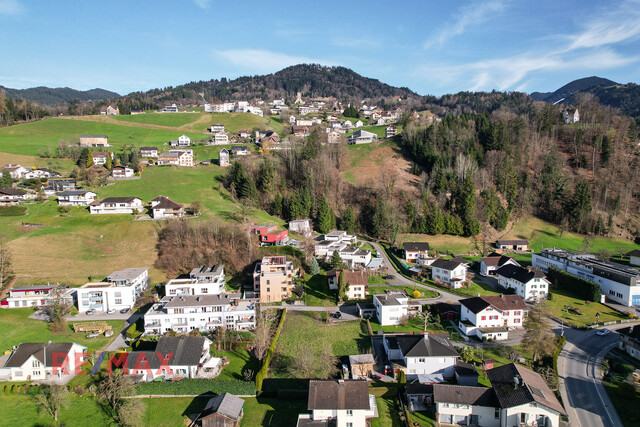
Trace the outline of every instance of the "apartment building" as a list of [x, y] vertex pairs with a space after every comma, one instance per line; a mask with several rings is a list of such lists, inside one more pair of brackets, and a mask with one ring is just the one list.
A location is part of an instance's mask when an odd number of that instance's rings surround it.
[[262, 261], [256, 264], [253, 275], [254, 283], [254, 290], [259, 296], [260, 302], [277, 302], [290, 297], [293, 286], [293, 277], [295, 274], [292, 261], [287, 261], [286, 256], [267, 256], [262, 258]]
[[167, 165], [184, 166], [189, 167], [194, 166], [194, 161], [193, 150], [189, 149], [183, 150], [171, 150], [165, 153], [161, 153], [158, 158], [157, 165]]
[[[35, 307], [39, 307], [47, 305], [54, 295], [54, 290], [58, 285], [38, 285], [34, 286], [14, 287], [9, 290], [9, 296], [1, 301], [0, 302], [0, 308], [6, 308]], [[70, 302], [73, 302], [73, 293], [75, 293], [75, 289], [67, 289], [64, 294], [64, 298]]]
[[199, 295], [214, 295], [224, 293], [226, 283], [223, 264], [217, 264], [215, 265], [207, 265], [198, 267], [191, 270], [187, 277], [183, 277], [172, 279], [165, 285], [165, 295], [170, 296]]
[[76, 297], [79, 312], [83, 313], [91, 309], [99, 311], [118, 310], [133, 307], [137, 298], [149, 285], [149, 277], [147, 268], [129, 268], [111, 273], [103, 282], [89, 282], [76, 289]]

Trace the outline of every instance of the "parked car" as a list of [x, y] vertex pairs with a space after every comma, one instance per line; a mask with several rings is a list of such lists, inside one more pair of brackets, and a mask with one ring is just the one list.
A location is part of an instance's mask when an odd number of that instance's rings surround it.
[[93, 315], [95, 313], [95, 309], [90, 309], [86, 311], [85, 314], [88, 315]]
[[97, 338], [100, 334], [96, 332], [97, 333], [93, 333], [86, 335], [87, 340], [88, 339]]
[[117, 311], [114, 309], [110, 309], [105, 312], [108, 314], [113, 314]]
[[130, 310], [130, 308], [124, 308], [120, 310], [120, 312], [121, 314], [125, 314], [129, 312]]
[[611, 331], [607, 329], [601, 329], [596, 332], [596, 334], [600, 336], [604, 336], [608, 335]]
[[395, 277], [394, 275], [386, 275], [388, 276], [384, 276], [384, 279], [388, 280], [392, 280], [396, 278]]
[[338, 311], [334, 313], [333, 316], [333, 317], [337, 319], [341, 318], [341, 312]]

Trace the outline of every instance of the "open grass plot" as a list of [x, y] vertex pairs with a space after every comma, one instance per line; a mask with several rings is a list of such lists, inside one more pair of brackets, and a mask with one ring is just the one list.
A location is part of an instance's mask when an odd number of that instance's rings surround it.
[[[613, 321], [627, 318], [628, 317], [602, 304], [594, 302], [588, 302], [582, 299], [577, 298], [564, 290], [558, 289], [551, 289], [552, 296], [552, 300], [545, 300], [543, 303], [543, 310], [551, 314], [556, 317], [564, 319], [578, 326], [585, 326], [596, 322], [596, 314], [599, 313], [598, 322], [604, 322]], [[569, 307], [579, 310], [580, 314]]]
[[63, 173], [68, 173], [72, 171], [75, 165], [71, 159], [45, 158], [30, 155], [14, 154], [4, 152], [0, 152], [0, 165], [11, 164], [19, 164], [28, 169], [35, 167], [51, 169]]
[[67, 395], [65, 406], [58, 413], [58, 422], [55, 422], [51, 416], [40, 410], [33, 396], [17, 395], [8, 395], [0, 397], [0, 414], [2, 414], [2, 425], [11, 426], [59, 426], [63, 425], [72, 426], [116, 426], [116, 422], [104, 412], [96, 401], [90, 396]]
[[112, 328], [115, 334], [111, 337], [101, 336], [97, 338], [89, 339], [85, 338], [88, 333], [74, 333], [72, 326], [73, 321], [69, 321], [65, 332], [60, 334], [51, 334], [48, 323], [39, 320], [31, 319], [28, 316], [34, 312], [33, 308], [15, 308], [0, 310], [0, 353], [8, 350], [22, 342], [46, 342], [50, 340], [54, 342], [75, 342], [93, 349], [98, 350], [107, 346], [117, 335], [124, 327], [124, 320], [112, 320], [106, 321]]

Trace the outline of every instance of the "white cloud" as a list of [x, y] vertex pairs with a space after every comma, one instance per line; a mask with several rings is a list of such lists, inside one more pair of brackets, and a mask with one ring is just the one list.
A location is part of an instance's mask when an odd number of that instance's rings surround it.
[[266, 50], [248, 49], [238, 49], [236, 50], [222, 50], [213, 52], [218, 56], [231, 63], [246, 70], [243, 72], [260, 73], [277, 71], [288, 66], [304, 63], [311, 63], [325, 65], [338, 65], [333, 62], [301, 56], [290, 55]]
[[501, 0], [495, 0], [487, 2], [475, 2], [467, 5], [459, 9], [457, 16], [455, 21], [445, 26], [432, 37], [425, 41], [423, 45], [425, 49], [435, 46], [441, 46], [446, 42], [464, 33], [466, 28], [471, 25], [478, 25], [490, 18], [492, 14], [500, 12], [506, 7]]
[[23, 12], [23, 5], [16, 0], [0, 0], [0, 14], [15, 15]]
[[570, 43], [566, 50], [604, 46], [638, 38], [640, 35], [640, 1], [633, 0], [622, 3], [619, 8], [611, 11], [599, 18], [591, 21], [586, 25], [583, 31], [575, 35], [569, 37]]
[[193, 0], [196, 5], [200, 8], [202, 9], [206, 9], [210, 6], [211, 2], [211, 0]]

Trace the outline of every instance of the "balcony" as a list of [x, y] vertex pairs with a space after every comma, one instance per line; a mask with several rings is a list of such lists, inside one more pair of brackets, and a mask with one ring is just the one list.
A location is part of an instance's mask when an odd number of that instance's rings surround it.
[[89, 301], [94, 302], [98, 302], [102, 303], [103, 298], [101, 297], [103, 296], [91, 296], [90, 298], [89, 296]]

